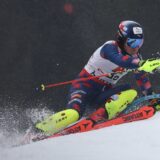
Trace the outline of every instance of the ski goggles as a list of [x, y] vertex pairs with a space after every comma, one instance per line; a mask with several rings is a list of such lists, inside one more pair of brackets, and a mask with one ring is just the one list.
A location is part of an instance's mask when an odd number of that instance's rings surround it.
[[126, 44], [130, 47], [133, 48], [133, 49], [138, 47], [139, 48], [143, 45], [143, 41], [145, 40], [141, 39], [133, 39], [129, 38], [126, 40]]

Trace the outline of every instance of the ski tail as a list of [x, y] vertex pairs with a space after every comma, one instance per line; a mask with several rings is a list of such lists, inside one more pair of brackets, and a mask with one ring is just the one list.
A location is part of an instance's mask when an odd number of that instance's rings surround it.
[[48, 137], [49, 138], [57, 137], [70, 134], [85, 132], [102, 128], [107, 127], [114, 125], [118, 125], [120, 124], [127, 123], [140, 120], [147, 119], [151, 117], [155, 114], [156, 111], [154, 107], [150, 106], [144, 106], [139, 109], [130, 113], [121, 116], [113, 119], [111, 120], [107, 120], [103, 122], [98, 123], [98, 124], [93, 122], [91, 119], [84, 119], [73, 125], [69, 127], [58, 133]]

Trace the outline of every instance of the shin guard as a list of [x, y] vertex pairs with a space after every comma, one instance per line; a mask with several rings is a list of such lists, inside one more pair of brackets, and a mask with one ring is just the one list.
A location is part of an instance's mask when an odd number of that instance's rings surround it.
[[130, 89], [125, 91], [119, 92], [121, 93], [113, 96], [112, 97], [114, 98], [112, 98], [106, 102], [105, 107], [106, 110], [108, 115], [108, 119], [111, 119], [115, 117], [125, 109], [126, 109], [126, 108], [128, 105], [129, 104], [134, 100], [137, 95], [137, 91], [133, 89]]
[[36, 128], [37, 128], [44, 132], [48, 134], [52, 134], [57, 132], [63, 129], [69, 125], [75, 122], [79, 119], [79, 114], [76, 110], [72, 109], [66, 109], [66, 110], [59, 112], [49, 117], [45, 120], [41, 122], [36, 124]]

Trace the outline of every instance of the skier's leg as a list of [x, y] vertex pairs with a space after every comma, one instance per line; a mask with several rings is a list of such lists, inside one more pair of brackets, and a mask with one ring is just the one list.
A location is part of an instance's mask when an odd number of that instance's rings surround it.
[[41, 122], [36, 124], [36, 128], [40, 129], [41, 130], [46, 133], [51, 134], [55, 133], [65, 128], [69, 125], [74, 123], [80, 119], [82, 115], [85, 110], [85, 106], [88, 100], [88, 96], [89, 96], [93, 93], [91, 89], [83, 85], [85, 84], [82, 83], [76, 83], [76, 85], [73, 85], [70, 90], [68, 100], [67, 109], [66, 109], [55, 114], [51, 116], [45, 120]]
[[[109, 119], [111, 119], [117, 115], [121, 112], [126, 108], [128, 103], [131, 103], [134, 98], [136, 97], [137, 93], [135, 90], [134, 91], [130, 85], [122, 85], [111, 89], [109, 89], [103, 92], [99, 96], [96, 101], [98, 106], [99, 106], [98, 110], [92, 113], [89, 117], [95, 121], [102, 121], [108, 118]], [[106, 99], [109, 99], [107, 102]], [[123, 106], [121, 105], [126, 104]]]
[[104, 89], [101, 93], [96, 99], [94, 102], [97, 106], [100, 106], [106, 103], [106, 100], [110, 98], [112, 96], [123, 91], [124, 91], [134, 88], [129, 84], [122, 84], [124, 85], [120, 85], [115, 87], [110, 88], [106, 87]]
[[41, 130], [46, 133], [51, 134], [55, 133], [63, 129], [69, 125], [79, 120], [81, 116], [82, 115], [85, 108], [85, 100], [86, 92], [82, 90], [73, 89], [72, 87], [72, 90], [70, 94], [67, 106], [67, 109], [64, 110], [56, 113], [45, 120], [37, 124], [36, 123], [36, 128], [40, 129]]

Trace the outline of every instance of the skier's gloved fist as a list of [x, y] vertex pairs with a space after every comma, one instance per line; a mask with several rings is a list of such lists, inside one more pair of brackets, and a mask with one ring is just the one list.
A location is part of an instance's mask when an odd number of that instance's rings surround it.
[[152, 99], [151, 101], [150, 99], [150, 104], [155, 107], [155, 108], [158, 112], [160, 109], [160, 99]]
[[[160, 110], [160, 99], [150, 99], [149, 101], [150, 105], [154, 106], [156, 110]], [[153, 95], [156, 94], [152, 89], [152, 88], [147, 89], [149, 90], [145, 90], [147, 91], [145, 95], [145, 96], [149, 95]]]
[[142, 60], [139, 62], [139, 66], [138, 70], [141, 71], [150, 72], [151, 73], [152, 72], [159, 67], [160, 67], [160, 59], [153, 58], [146, 60]]

